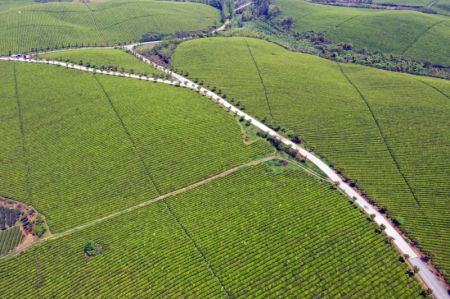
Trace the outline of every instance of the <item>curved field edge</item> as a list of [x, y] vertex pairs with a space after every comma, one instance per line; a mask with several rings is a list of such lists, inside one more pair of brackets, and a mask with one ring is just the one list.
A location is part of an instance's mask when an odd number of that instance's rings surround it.
[[338, 7], [316, 4], [301, 0], [276, 0], [284, 15], [293, 17], [296, 21], [295, 30], [300, 31], [314, 30], [323, 32], [336, 42], [344, 42], [349, 43], [358, 48], [365, 48], [382, 52], [408, 56], [420, 60], [429, 61], [435, 64], [450, 66], [450, 57], [447, 46], [450, 42], [450, 20], [445, 16], [434, 15], [411, 11], [365, 9]]
[[[30, 204], [45, 215], [51, 231], [55, 233], [139, 203], [188, 185], [242, 163], [273, 152], [270, 146], [262, 140], [248, 145], [244, 144], [242, 133], [236, 120], [211, 102], [192, 91], [137, 80], [86, 74], [62, 68], [17, 63], [1, 62], [2, 83], [0, 89], [2, 106], [0, 131], [4, 138], [1, 144], [0, 191], [2, 195]], [[22, 118], [18, 117], [18, 103], [20, 103]], [[21, 135], [21, 125], [25, 131]]]
[[[196, 297], [295, 296], [345, 296], [389, 298], [403, 296], [412, 298], [419, 297], [422, 290], [418, 282], [412, 277], [394, 249], [370, 221], [339, 193], [301, 171], [290, 169], [276, 170], [274, 165], [261, 165], [246, 168], [200, 187], [63, 237], [43, 243], [20, 255], [0, 261], [0, 270], [9, 274], [0, 281], [0, 295], [8, 297], [10, 293], [24, 297], [69, 295], [75, 293], [85, 296], [162, 296], [167, 297], [192, 296]], [[94, 240], [105, 248], [104, 252], [93, 258], [85, 259], [82, 249], [86, 240]]]
[[165, 74], [163, 72], [141, 61], [135, 57], [126, 53], [126, 51], [122, 49], [101, 49], [103, 48], [93, 49], [86, 48], [84, 49], [64, 50], [54, 51], [47, 53], [39, 54], [38, 57], [45, 59], [52, 60], [65, 61], [76, 64], [81, 64], [95, 68], [106, 69], [125, 72], [133, 74], [146, 74], [155, 77], [157, 77]]
[[[309, 148], [327, 157], [332, 164], [352, 179], [397, 221], [407, 233], [429, 255], [445, 275], [449, 269], [449, 247], [444, 236], [449, 234], [447, 223], [449, 216], [445, 208], [449, 203], [448, 192], [448, 165], [443, 162], [450, 151], [447, 112], [450, 108], [448, 99], [449, 81], [400, 74], [351, 65], [340, 65], [348, 78], [342, 73], [338, 64], [310, 55], [292, 53], [270, 43], [251, 39], [233, 38], [227, 39], [213, 38], [183, 43], [177, 50], [173, 62], [174, 68], [189, 72], [191, 78], [197, 78], [227, 94], [227, 98], [239, 103], [251, 114], [257, 117], [293, 130], [305, 139]], [[258, 78], [262, 74], [273, 114], [268, 111], [264, 90]], [[249, 54], [247, 43], [252, 47], [253, 59]], [[255, 60], [258, 65], [259, 73], [254, 64]], [[224, 57], [234, 57], [230, 61]]]
[[219, 24], [219, 13], [217, 9], [207, 5], [196, 3], [168, 2], [162, 1], [106, 1], [108, 2], [84, 4], [65, 2], [33, 3], [25, 5], [20, 3], [11, 6], [0, 14], [0, 36], [2, 36], [2, 42], [0, 46], [0, 53], [4, 55], [17, 52], [28, 52], [41, 49], [79, 46], [110, 45], [121, 43], [128, 43], [139, 40], [145, 32], [165, 34], [183, 31], [189, 31], [204, 30], [211, 26]]

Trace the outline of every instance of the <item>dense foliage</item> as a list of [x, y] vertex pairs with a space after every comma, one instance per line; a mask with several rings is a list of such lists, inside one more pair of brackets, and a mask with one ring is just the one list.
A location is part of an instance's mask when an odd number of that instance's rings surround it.
[[237, 38], [215, 38], [185, 42], [178, 47], [173, 60], [174, 66], [195, 78], [226, 93], [228, 99], [273, 127], [286, 131], [293, 130], [306, 144], [310, 149], [327, 158], [332, 165], [352, 179], [394, 218], [402, 219], [402, 228], [429, 254], [444, 273], [450, 273], [449, 241], [445, 236], [450, 235], [449, 214], [445, 212], [450, 204], [450, 184], [450, 164], [446, 162], [450, 154], [448, 116], [450, 112], [450, 81], [390, 72], [349, 64], [340, 64], [310, 55], [294, 53], [267, 42], [253, 39]]
[[[201, 298], [274, 297], [295, 297], [418, 298], [423, 291], [391, 245], [367, 218], [339, 193], [306, 174], [300, 169], [274, 170], [274, 165], [248, 168], [172, 198], [117, 217], [83, 230], [38, 245], [23, 254], [0, 261], [0, 272], [5, 273], [0, 281], [0, 297], [63, 297], [75, 294], [81, 297], [162, 297], [168, 298], [191, 297]], [[87, 259], [82, 250], [88, 239], [104, 245], [104, 253]]]

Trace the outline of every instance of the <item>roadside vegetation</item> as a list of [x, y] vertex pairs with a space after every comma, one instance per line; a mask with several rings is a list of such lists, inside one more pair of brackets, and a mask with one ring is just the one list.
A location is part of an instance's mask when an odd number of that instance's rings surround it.
[[[447, 1], [395, 0], [390, 4], [377, 0], [238, 0], [142, 1], [0, 0], [0, 54], [60, 61], [96, 69], [85, 73], [63, 66], [0, 61], [0, 274], [0, 298], [31, 297], [176, 297], [234, 298], [261, 297], [431, 298], [431, 293], [415, 276], [426, 267], [407, 264], [419, 260], [399, 255], [390, 239], [383, 232], [388, 225], [374, 225], [375, 213], [368, 216], [338, 191], [339, 182], [331, 182], [321, 170], [298, 151], [253, 125], [251, 120], [215, 104], [217, 95], [307, 150], [314, 152], [403, 232], [410, 243], [421, 249], [421, 261], [433, 263], [448, 282], [450, 272], [449, 214], [450, 174], [450, 127], [450, 81], [431, 77], [450, 78], [449, 25]], [[159, 41], [138, 46], [138, 51], [152, 61], [200, 84], [187, 87], [189, 81], [173, 82], [177, 75], [162, 72], [139, 60], [120, 46], [137, 42]], [[99, 74], [98, 69], [133, 74], [133, 79]], [[172, 85], [142, 80], [142, 76], [168, 79]], [[216, 94], [205, 97], [201, 86]], [[387, 6], [389, 10], [372, 9]]]
[[148, 76], [157, 77], [164, 76], [165, 73], [141, 61], [132, 55], [130, 55], [121, 49], [82, 49], [78, 50], [64, 50], [40, 54], [37, 57], [50, 60], [55, 60], [73, 63], [104, 70], [109, 70], [134, 74], [140, 74]]
[[181, 31], [192, 31], [209, 28], [208, 26], [220, 24], [219, 11], [210, 6], [194, 3], [181, 3], [158, 1], [133, 1], [118, 0], [114, 1], [101, 1], [97, 3], [57, 2], [40, 3], [29, 1], [11, 2], [7, 5], [3, 5], [0, 14], [0, 36], [2, 37], [0, 45], [0, 54], [5, 54], [19, 52], [29, 52], [35, 50], [55, 49], [67, 47], [94, 46], [102, 46], [127, 43], [139, 40], [144, 33], [151, 33], [166, 34]]
[[[183, 296], [219, 298], [254, 297], [336, 297], [419, 298], [424, 291], [388, 241], [372, 222], [339, 193], [299, 170], [292, 169], [276, 174], [269, 168], [286, 166], [261, 165], [243, 169], [227, 177], [215, 180], [203, 186], [187, 192], [60, 238], [42, 243], [17, 256], [0, 260], [0, 272], [9, 274], [0, 281], [0, 295], [4, 297], [69, 296], [75, 293], [80, 296], [166, 297], [171, 298]], [[92, 251], [96, 244], [102, 244], [102, 254], [85, 257], [85, 249]]]
[[444, 236], [450, 235], [448, 224], [449, 214], [444, 212], [449, 204], [449, 165], [445, 162], [450, 153], [450, 147], [444, 142], [450, 138], [448, 127], [450, 81], [390, 72], [348, 64], [340, 64], [310, 55], [290, 52], [274, 44], [259, 40], [246, 38], [212, 38], [185, 42], [179, 46], [173, 58], [173, 67], [208, 86], [221, 91], [231, 102], [285, 135], [298, 136], [306, 147], [324, 157], [342, 174], [352, 179], [353, 185], [358, 186], [386, 213], [400, 225], [404, 232], [430, 256], [446, 276], [450, 271], [450, 263], [448, 252], [450, 245]]
[[258, 156], [273, 152], [269, 144], [261, 140], [245, 146], [240, 129], [233, 116], [225, 113], [210, 101], [191, 91], [164, 85], [99, 75], [86, 74], [53, 66], [6, 63], [1, 62], [1, 83], [3, 95], [0, 99], [3, 117], [8, 121], [1, 123], [1, 135], [6, 137], [0, 145], [2, 154], [0, 189], [3, 195], [31, 204], [46, 217], [51, 230], [55, 233], [183, 187], [220, 172]]

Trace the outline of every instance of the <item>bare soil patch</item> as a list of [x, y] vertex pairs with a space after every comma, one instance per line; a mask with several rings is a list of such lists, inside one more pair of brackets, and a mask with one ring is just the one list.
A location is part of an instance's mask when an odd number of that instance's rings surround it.
[[24, 250], [41, 237], [47, 232], [49, 231], [47, 226], [45, 222], [45, 218], [36, 211], [32, 206], [4, 197], [0, 196], [0, 207], [7, 209], [14, 210], [18, 210], [20, 214], [17, 221], [13, 226], [14, 227], [18, 226], [23, 236], [22, 241], [11, 251], [16, 253]]

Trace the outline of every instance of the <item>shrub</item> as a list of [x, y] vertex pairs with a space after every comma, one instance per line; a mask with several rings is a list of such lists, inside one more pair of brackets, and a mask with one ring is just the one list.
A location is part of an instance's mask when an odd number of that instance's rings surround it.
[[84, 246], [84, 254], [88, 257], [92, 257], [97, 255], [101, 253], [103, 249], [101, 245], [91, 240], [90, 240], [86, 242]]

